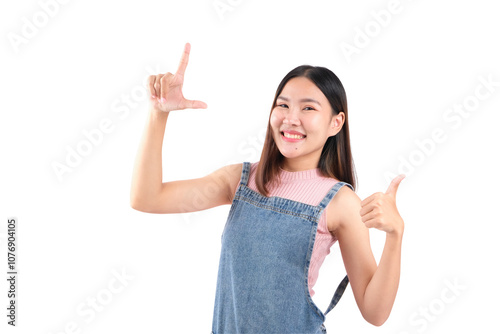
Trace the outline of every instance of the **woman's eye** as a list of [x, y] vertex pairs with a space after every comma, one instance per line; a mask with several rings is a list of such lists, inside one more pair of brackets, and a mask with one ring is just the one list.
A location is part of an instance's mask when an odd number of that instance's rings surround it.
[[[288, 105], [284, 104], [278, 104], [276, 105], [277, 107], [288, 108]], [[312, 110], [316, 110], [312, 107], [305, 107], [304, 110], [308, 111]]]

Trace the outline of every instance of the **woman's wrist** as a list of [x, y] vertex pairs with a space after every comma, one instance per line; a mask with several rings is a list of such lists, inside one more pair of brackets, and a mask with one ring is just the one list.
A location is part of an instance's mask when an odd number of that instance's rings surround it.
[[389, 232], [386, 233], [386, 239], [393, 241], [401, 242], [403, 237], [404, 230], [404, 226], [403, 226], [398, 229], [394, 229], [393, 231]]
[[167, 118], [170, 111], [163, 111], [158, 109], [153, 106], [150, 106], [149, 113], [151, 117], [155, 119], [162, 120]]

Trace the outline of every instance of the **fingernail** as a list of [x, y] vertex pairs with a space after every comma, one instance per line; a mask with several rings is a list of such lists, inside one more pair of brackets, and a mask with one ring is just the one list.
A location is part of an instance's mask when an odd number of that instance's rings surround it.
[[166, 100], [163, 96], [161, 99], [161, 103], [163, 104], [167, 101]]
[[155, 99], [157, 97], [155, 95], [151, 95], [151, 98]]

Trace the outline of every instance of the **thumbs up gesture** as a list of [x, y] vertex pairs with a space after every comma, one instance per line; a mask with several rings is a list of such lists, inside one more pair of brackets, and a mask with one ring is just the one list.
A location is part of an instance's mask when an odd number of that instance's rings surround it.
[[396, 204], [396, 194], [400, 183], [404, 179], [405, 175], [401, 174], [393, 179], [385, 193], [378, 192], [368, 197], [361, 202], [361, 208], [360, 212], [361, 218], [366, 227], [371, 228], [375, 228], [386, 232], [386, 233], [402, 235], [404, 228], [404, 222], [397, 209]]

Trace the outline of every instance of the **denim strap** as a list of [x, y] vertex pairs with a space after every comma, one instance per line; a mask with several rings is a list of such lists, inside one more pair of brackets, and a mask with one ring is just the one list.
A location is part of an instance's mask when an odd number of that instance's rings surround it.
[[[331, 302], [328, 308], [324, 314], [326, 315], [329, 312], [336, 306], [343, 294], [349, 282], [348, 276], [346, 275], [337, 288], [335, 292]], [[343, 182], [337, 182], [330, 190], [318, 206], [319, 206], [321, 210], [324, 210], [338, 191], [344, 185], [349, 187], [353, 190], [355, 189], [349, 183]]]
[[243, 162], [242, 173], [240, 181], [240, 185], [241, 184], [246, 186], [248, 182], [251, 165], [251, 163], [249, 162]]
[[335, 195], [341, 187], [345, 185], [349, 187], [353, 190], [354, 190], [352, 186], [348, 183], [339, 181], [331, 188], [327, 194], [323, 199], [318, 206], [322, 209], [325, 209], [328, 205], [331, 200]]
[[335, 292], [331, 302], [328, 308], [324, 314], [326, 315], [329, 312], [334, 308], [342, 296], [349, 282], [348, 276], [346, 275], [337, 288]]

